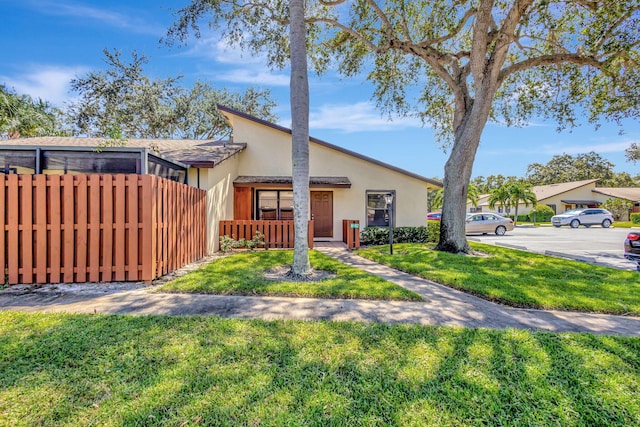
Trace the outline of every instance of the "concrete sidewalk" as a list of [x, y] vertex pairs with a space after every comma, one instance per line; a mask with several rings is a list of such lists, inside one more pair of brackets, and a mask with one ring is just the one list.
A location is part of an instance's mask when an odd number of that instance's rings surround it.
[[557, 331], [584, 332], [633, 336], [640, 336], [640, 318], [558, 311], [548, 311], [512, 308], [493, 303], [398, 271], [362, 258], [340, 247], [317, 247], [320, 251], [345, 263], [364, 270], [411, 290], [423, 296], [427, 302], [348, 300], [331, 300], [306, 298], [222, 296], [194, 294], [164, 294], [149, 292], [147, 288], [106, 292], [0, 292], [0, 309], [36, 312], [108, 313], [120, 314], [213, 315], [241, 318], [352, 321], [361, 321], [494, 328], [514, 328]]

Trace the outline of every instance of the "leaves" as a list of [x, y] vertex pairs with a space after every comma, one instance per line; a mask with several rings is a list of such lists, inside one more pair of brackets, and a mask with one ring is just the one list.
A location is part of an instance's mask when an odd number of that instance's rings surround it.
[[0, 85], [0, 137], [6, 137], [10, 139], [16, 139], [22, 137], [51, 136], [63, 134], [58, 118], [60, 114], [59, 110], [55, 109], [47, 102], [39, 99], [35, 100], [27, 95], [21, 95], [7, 89], [4, 85]]
[[124, 62], [120, 52], [104, 50], [108, 70], [101, 72], [92, 72], [71, 81], [72, 90], [79, 96], [79, 100], [71, 104], [66, 113], [66, 119], [74, 130], [75, 134], [119, 139], [126, 138], [214, 139], [229, 135], [231, 130], [223, 116], [217, 110], [218, 103], [267, 120], [276, 120], [272, 112], [275, 106], [269, 91], [250, 88], [243, 93], [236, 93], [223, 89], [215, 89], [209, 83], [197, 81], [190, 89], [179, 86], [181, 76], [151, 80], [144, 73], [143, 66], [149, 62], [146, 57], [133, 52], [131, 62]]

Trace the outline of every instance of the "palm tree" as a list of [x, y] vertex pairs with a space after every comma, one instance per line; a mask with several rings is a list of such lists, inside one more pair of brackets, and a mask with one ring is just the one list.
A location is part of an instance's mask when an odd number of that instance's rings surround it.
[[510, 198], [507, 184], [497, 188], [493, 190], [489, 193], [488, 204], [491, 209], [494, 209], [498, 204], [505, 209], [505, 213], [510, 204]]
[[507, 184], [509, 196], [510, 203], [515, 209], [514, 225], [517, 224], [518, 214], [518, 209], [520, 202], [524, 202], [525, 208], [532, 204], [534, 207], [537, 202], [537, 198], [531, 189], [532, 185], [522, 181], [518, 181]]
[[59, 134], [60, 132], [57, 128], [57, 111], [48, 103], [39, 99], [34, 101], [29, 95], [19, 95], [10, 91], [4, 86], [0, 84], [0, 135], [5, 135], [10, 139], [16, 139], [22, 137], [45, 136]]
[[308, 276], [311, 272], [308, 249], [309, 187], [309, 93], [307, 63], [306, 36], [306, 28], [304, 18], [304, 0], [290, 0], [289, 6], [290, 24], [290, 54], [291, 66], [290, 97], [292, 120], [292, 169], [294, 216], [294, 258], [291, 271], [292, 276]]
[[521, 181], [516, 181], [514, 182], [510, 182], [494, 190], [490, 193], [488, 201], [489, 207], [493, 209], [498, 204], [505, 208], [514, 207], [515, 209], [514, 224], [517, 224], [518, 213], [518, 209], [520, 202], [524, 202], [525, 206], [534, 205], [537, 203], [537, 198], [531, 189], [532, 185]]
[[[467, 201], [476, 206], [478, 202], [480, 195], [479, 188], [475, 185], [470, 183], [468, 188], [467, 197]], [[441, 188], [434, 193], [431, 200], [431, 205], [432, 209], [440, 209], [443, 205], [444, 190], [445, 189]]]

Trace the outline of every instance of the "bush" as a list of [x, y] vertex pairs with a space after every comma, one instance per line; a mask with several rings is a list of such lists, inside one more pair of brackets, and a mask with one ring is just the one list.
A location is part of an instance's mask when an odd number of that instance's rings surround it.
[[640, 213], [631, 213], [630, 218], [631, 222], [635, 224], [640, 224]]
[[[393, 243], [418, 243], [437, 242], [439, 235], [439, 222], [430, 222], [427, 226], [411, 227], [393, 227]], [[389, 230], [385, 227], [366, 227], [360, 232], [360, 237], [362, 245], [383, 245], [389, 243]]]
[[264, 239], [264, 235], [258, 231], [253, 237], [252, 239], [247, 239], [243, 238], [236, 240], [232, 237], [226, 236], [220, 236], [220, 249], [223, 253], [227, 253], [236, 248], [246, 248], [252, 251], [257, 247], [265, 245]]
[[554, 210], [550, 206], [544, 205], [536, 205], [528, 214], [529, 221], [534, 222], [534, 213], [535, 215], [535, 222], [549, 222], [555, 214]]

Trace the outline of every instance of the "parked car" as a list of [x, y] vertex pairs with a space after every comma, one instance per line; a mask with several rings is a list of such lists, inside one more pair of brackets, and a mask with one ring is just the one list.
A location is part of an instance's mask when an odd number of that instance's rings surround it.
[[624, 242], [624, 257], [628, 259], [637, 263], [637, 270], [640, 271], [640, 231], [633, 231], [628, 234]]
[[500, 236], [504, 235], [508, 231], [512, 231], [514, 228], [514, 224], [512, 220], [493, 213], [478, 213], [476, 214], [467, 214], [466, 221], [466, 234], [479, 233], [485, 234], [494, 233]]
[[442, 213], [440, 212], [429, 212], [427, 215], [427, 220], [440, 221], [441, 219]]
[[579, 209], [573, 209], [552, 217], [551, 222], [553, 226], [558, 227], [565, 225], [568, 225], [572, 228], [578, 228], [581, 224], [588, 228], [592, 225], [600, 225], [604, 228], [610, 227], [614, 221], [613, 215], [608, 210], [599, 208], [583, 208]]

